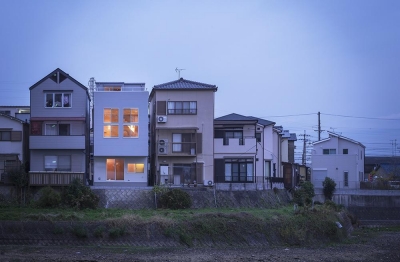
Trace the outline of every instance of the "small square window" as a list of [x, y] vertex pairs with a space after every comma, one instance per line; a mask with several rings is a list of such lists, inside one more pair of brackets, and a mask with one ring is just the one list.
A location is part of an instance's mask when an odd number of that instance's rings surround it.
[[343, 149], [343, 154], [348, 154], [348, 149]]

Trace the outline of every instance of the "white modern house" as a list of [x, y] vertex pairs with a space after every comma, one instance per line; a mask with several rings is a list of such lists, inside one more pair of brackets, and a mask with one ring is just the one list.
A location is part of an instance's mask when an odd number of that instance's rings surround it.
[[150, 150], [151, 164], [151, 185], [167, 184], [172, 185], [187, 185], [196, 184], [211, 185], [214, 183], [213, 168], [213, 127], [215, 94], [218, 86], [188, 80], [181, 78], [178, 80], [154, 86], [150, 94], [149, 99], [150, 127], [151, 126], [150, 136], [151, 146]]
[[214, 171], [215, 181], [219, 183], [238, 183], [247, 184], [252, 183], [265, 184], [266, 189], [275, 187], [279, 188], [283, 188], [282, 157], [282, 139], [281, 130], [274, 127], [275, 123], [270, 121], [250, 116], [245, 116], [234, 113], [214, 119]]
[[104, 82], [96, 82], [96, 86], [94, 91], [93, 122], [93, 138], [94, 142], [93, 163], [93, 186], [148, 186], [148, 123], [148, 99], [149, 93], [146, 91], [144, 83]]
[[311, 157], [312, 163], [312, 168], [311, 181], [315, 188], [322, 188], [322, 181], [327, 177], [332, 178], [337, 184], [336, 188], [355, 189], [360, 187], [360, 181], [364, 181], [364, 172], [365, 146], [359, 142], [335, 133], [329, 132], [329, 137], [313, 143], [313, 148]]

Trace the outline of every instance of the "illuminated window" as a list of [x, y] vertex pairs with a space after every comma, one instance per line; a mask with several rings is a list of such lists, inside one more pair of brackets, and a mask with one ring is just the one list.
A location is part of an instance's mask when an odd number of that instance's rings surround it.
[[144, 164], [138, 164], [128, 163], [128, 172], [135, 173], [144, 173]]
[[118, 137], [119, 135], [118, 130], [118, 126], [116, 125], [105, 125], [104, 128], [104, 137]]
[[126, 125], [122, 126], [124, 127], [123, 137], [133, 137], [137, 138], [138, 136], [138, 126], [136, 125]]
[[103, 113], [104, 119], [104, 123], [118, 123], [119, 119], [118, 114], [119, 114], [119, 110], [118, 109], [110, 108], [105, 108], [104, 111], [104, 115]]
[[131, 109], [127, 108], [129, 109], [124, 109], [123, 114], [123, 119], [124, 123], [135, 123], [139, 122], [138, 119], [138, 109], [132, 108]]

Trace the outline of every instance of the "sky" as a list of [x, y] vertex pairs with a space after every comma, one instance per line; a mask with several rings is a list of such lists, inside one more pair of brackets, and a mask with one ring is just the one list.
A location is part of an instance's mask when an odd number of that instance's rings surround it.
[[[309, 144], [318, 140], [318, 113], [320, 111], [321, 139], [326, 138], [329, 130], [360, 142], [366, 146], [366, 155], [378, 155], [385, 156], [400, 155], [400, 108], [399, 104], [400, 86], [400, 0], [339, 0], [331, 1], [309, 0], [241, 0], [188, 1], [158, 0], [151, 1], [55, 0], [0, 0], [0, 105], [29, 105], [29, 87], [58, 67], [86, 86], [91, 77], [100, 82], [144, 82], [149, 92], [153, 86], [178, 79], [176, 68], [181, 69], [180, 76], [186, 79], [219, 86], [215, 96], [215, 118], [232, 113], [263, 118], [282, 126], [301, 139], [306, 133], [308, 155], [311, 148]], [[298, 139], [295, 152], [297, 161], [301, 160], [303, 141]]]

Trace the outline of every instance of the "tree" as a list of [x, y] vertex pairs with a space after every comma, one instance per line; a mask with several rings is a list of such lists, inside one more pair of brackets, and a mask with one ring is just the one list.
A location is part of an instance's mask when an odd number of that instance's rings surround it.
[[322, 183], [323, 187], [323, 191], [325, 198], [325, 200], [332, 200], [333, 194], [335, 192], [336, 188], [336, 184], [334, 180], [328, 177], [326, 177], [324, 181]]
[[314, 187], [312, 183], [310, 181], [306, 181], [301, 184], [300, 188], [294, 191], [294, 202], [300, 206], [304, 206], [305, 207], [309, 206], [312, 202], [312, 199], [315, 195]]

